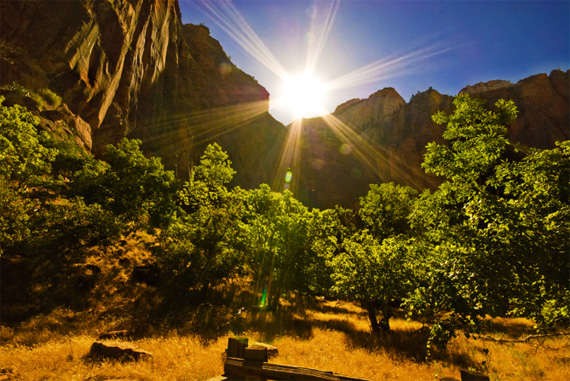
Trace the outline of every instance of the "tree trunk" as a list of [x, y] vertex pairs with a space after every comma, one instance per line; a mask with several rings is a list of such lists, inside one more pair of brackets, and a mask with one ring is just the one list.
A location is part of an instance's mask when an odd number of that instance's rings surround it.
[[383, 332], [387, 332], [390, 331], [390, 327], [389, 322], [390, 316], [384, 315], [383, 315], [379, 325]]
[[373, 303], [366, 303], [365, 306], [366, 310], [367, 310], [373, 334], [378, 335], [380, 334], [380, 327], [377, 319], [375, 307]]
[[382, 318], [380, 322], [380, 327], [382, 331], [386, 332], [390, 331], [389, 319], [393, 316], [393, 313], [392, 308], [387, 300], [383, 300], [382, 311]]

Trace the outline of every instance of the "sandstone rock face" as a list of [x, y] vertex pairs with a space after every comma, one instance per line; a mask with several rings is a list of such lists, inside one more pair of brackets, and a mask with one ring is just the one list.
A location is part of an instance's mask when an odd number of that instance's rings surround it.
[[[433, 141], [443, 144], [442, 133], [445, 127], [436, 125], [430, 117], [440, 110], [450, 114], [453, 110], [451, 96], [442, 94], [432, 89], [417, 94], [407, 103], [391, 88], [379, 91], [365, 100], [351, 100], [337, 107], [333, 115], [343, 122], [348, 132], [342, 136], [333, 132], [321, 117], [303, 121], [303, 161], [299, 192], [299, 198], [310, 205], [322, 207], [331, 207], [337, 204], [344, 206], [354, 206], [358, 199], [366, 194], [370, 183], [393, 182], [411, 186], [417, 189], [434, 188], [442, 181], [436, 177], [425, 174], [421, 167], [427, 144]], [[554, 148], [555, 142], [570, 139], [569, 95], [570, 73], [556, 70], [549, 75], [540, 74], [522, 80], [515, 84], [505, 81], [493, 81], [465, 87], [462, 92], [481, 99], [490, 107], [500, 98], [513, 99], [519, 110], [519, 117], [509, 128], [508, 136], [511, 141], [538, 148]]]
[[510, 81], [500, 80], [494, 80], [486, 82], [481, 82], [474, 85], [469, 85], [464, 88], [460, 91], [460, 94], [467, 94], [471, 95], [483, 92], [509, 87], [513, 85]]
[[[260, 165], [266, 174], [276, 158], [275, 146], [284, 135], [284, 127], [267, 114], [269, 95], [263, 87], [232, 64], [217, 41], [211, 38], [205, 26], [182, 25], [178, 0], [55, 1], [18, 1], [0, 2], [0, 58], [0, 86], [16, 82], [32, 90], [47, 87], [59, 94], [70, 112], [64, 120], [82, 145], [100, 154], [109, 143], [116, 143], [124, 136], [142, 139], [144, 152], [162, 157], [168, 168], [175, 169], [181, 178], [187, 178], [190, 168], [208, 143], [220, 139], [222, 147], [229, 151], [232, 160], [243, 167], [235, 167], [245, 180], [258, 181]], [[255, 155], [247, 155], [223, 143], [248, 140], [253, 138], [259, 148]], [[46, 118], [42, 125], [48, 130], [58, 128]], [[260, 141], [266, 138], [274, 138], [272, 142]], [[239, 183], [245, 186], [258, 186], [254, 184]]]

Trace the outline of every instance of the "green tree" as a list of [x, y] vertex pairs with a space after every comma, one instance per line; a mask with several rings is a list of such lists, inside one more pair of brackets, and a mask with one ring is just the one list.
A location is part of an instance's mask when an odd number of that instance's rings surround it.
[[241, 226], [241, 240], [244, 244], [245, 249], [249, 254], [249, 267], [253, 274], [255, 282], [254, 288], [257, 294], [261, 294], [261, 305], [267, 305], [273, 309], [277, 308], [281, 295], [286, 292], [295, 291], [306, 292], [311, 290], [314, 286], [313, 279], [308, 274], [313, 265], [314, 257], [310, 255], [309, 228], [311, 214], [304, 205], [294, 198], [292, 193], [287, 190], [282, 193], [273, 192], [268, 185], [262, 184], [259, 189], [249, 191], [247, 197], [247, 210], [244, 222]]
[[331, 295], [333, 283], [332, 276], [334, 269], [330, 264], [343, 250], [343, 242], [359, 231], [361, 222], [357, 212], [337, 206], [333, 209], [319, 210], [313, 210], [310, 224], [309, 237], [312, 260], [308, 273], [309, 278], [315, 280], [311, 286], [311, 292], [314, 294], [325, 295]]
[[392, 183], [384, 183], [379, 185], [371, 184], [370, 189], [366, 196], [360, 200], [361, 206], [359, 214], [366, 228], [369, 229], [370, 233], [380, 241], [389, 237], [407, 233], [409, 229], [408, 217], [411, 212], [414, 200], [417, 196], [417, 191], [412, 188]]
[[[386, 331], [390, 329], [389, 320], [393, 315], [393, 309], [414, 287], [416, 278], [414, 271], [415, 251], [407, 245], [407, 235], [410, 229], [408, 220], [417, 192], [411, 188], [389, 183], [379, 185], [371, 184], [368, 194], [360, 199], [361, 207], [359, 213], [364, 229], [350, 237], [344, 239], [341, 251], [329, 261], [332, 270], [333, 290], [340, 296], [359, 301], [368, 312], [373, 332], [377, 334], [382, 330]], [[379, 323], [375, 314], [377, 309], [381, 309], [382, 317]]]
[[12, 291], [2, 294], [3, 302], [8, 298], [11, 302], [24, 303], [27, 309], [38, 311], [59, 305], [72, 303], [71, 296], [66, 290], [73, 289], [69, 275], [77, 271], [76, 265], [83, 262], [86, 248], [107, 243], [119, 237], [120, 226], [111, 212], [103, 210], [99, 205], [86, 205], [82, 198], [70, 196], [65, 191], [70, 179], [63, 175], [69, 173], [62, 162], [57, 165], [60, 152], [56, 147], [62, 145], [37, 128], [38, 119], [21, 106], [5, 107], [0, 103], [0, 250], [2, 255], [18, 261], [26, 270], [26, 276], [15, 286], [8, 288]]
[[51, 163], [54, 159], [57, 151], [46, 147], [41, 143], [49, 138], [46, 132], [38, 130], [39, 119], [27, 111], [24, 107], [17, 105], [10, 107], [3, 106], [4, 97], [0, 97], [0, 175], [9, 181], [13, 182], [17, 189], [24, 192], [35, 186], [40, 185], [46, 176], [50, 174], [51, 168]]
[[166, 171], [157, 157], [146, 158], [140, 149], [141, 141], [124, 139], [116, 145], [109, 145], [103, 155], [103, 162], [96, 160], [89, 156], [82, 161], [82, 167], [79, 171], [75, 171], [72, 177], [71, 194], [83, 197], [87, 203], [92, 204], [96, 203], [111, 211], [125, 223], [131, 231], [142, 227], [155, 228], [164, 228], [169, 224], [176, 207], [176, 197], [179, 187], [179, 183], [172, 171]]
[[231, 190], [226, 188], [234, 173], [227, 155], [217, 143], [208, 146], [200, 160], [200, 164], [193, 169], [190, 181], [186, 183], [178, 194], [180, 206], [184, 212], [178, 215], [175, 222], [162, 233], [159, 259], [168, 273], [172, 275], [171, 284], [174, 288], [183, 292], [199, 287], [205, 295], [209, 288], [227, 278], [238, 274], [242, 265], [242, 252], [236, 248], [234, 242], [237, 227], [243, 213], [243, 191], [238, 188]]
[[[523, 158], [517, 161], [510, 159], [509, 150], [517, 150], [506, 137], [507, 125], [515, 119], [517, 111], [512, 101], [497, 100], [494, 110], [487, 110], [481, 101], [461, 94], [454, 99], [455, 111], [450, 115], [439, 112], [433, 118], [437, 123], [447, 125], [443, 137], [449, 142], [447, 146], [432, 143], [428, 145], [423, 166], [426, 172], [444, 176], [445, 180], [434, 193], [426, 191], [421, 195], [412, 216], [413, 225], [423, 233], [427, 279], [408, 301], [409, 310], [420, 311], [425, 316], [437, 316], [438, 312], [452, 312], [449, 319], [434, 323], [434, 333], [442, 327], [468, 326], [485, 314], [502, 315], [536, 305], [535, 310], [541, 310], [544, 303], [554, 297], [553, 289], [563, 294], [568, 287], [561, 281], [562, 273], [568, 274], [567, 250], [568, 224], [568, 174], [567, 143], [563, 143], [555, 150], [524, 149]], [[449, 333], [441, 333], [449, 339]]]
[[[332, 276], [334, 283], [332, 290], [341, 297], [359, 301], [368, 313], [373, 333], [377, 334], [381, 331], [386, 331], [390, 330], [389, 320], [393, 315], [394, 304], [398, 303], [416, 287], [416, 278], [414, 266], [416, 254], [411, 244], [401, 237], [386, 238], [380, 243], [365, 230], [345, 240], [343, 244], [344, 250], [332, 259], [331, 265], [334, 270]], [[379, 323], [376, 314], [377, 309], [381, 309], [382, 317]]]

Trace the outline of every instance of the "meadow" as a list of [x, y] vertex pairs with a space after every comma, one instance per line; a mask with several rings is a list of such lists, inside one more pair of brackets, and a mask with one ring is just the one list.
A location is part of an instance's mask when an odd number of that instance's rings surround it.
[[[459, 369], [470, 369], [488, 374], [491, 380], [559, 380], [570, 379], [570, 337], [564, 336], [538, 338], [524, 342], [513, 342], [533, 332], [533, 322], [525, 319], [506, 318], [486, 319], [485, 339], [459, 335], [451, 341], [446, 351], [434, 352], [426, 362], [425, 335], [421, 329], [423, 325], [397, 316], [391, 320], [392, 331], [377, 337], [371, 335], [366, 312], [350, 302], [320, 300], [305, 304], [302, 309], [287, 302], [279, 312], [255, 311], [242, 312], [239, 326], [234, 326], [240, 335], [276, 346], [280, 353], [269, 362], [313, 368], [373, 380], [440, 380], [446, 378], [459, 379]], [[146, 337], [136, 337], [129, 341], [138, 347], [153, 353], [150, 360], [134, 362], [91, 361], [86, 357], [93, 342], [97, 340], [97, 335], [118, 322], [89, 322], [84, 316], [60, 309], [48, 316], [35, 318], [17, 328], [2, 327], [0, 351], [0, 379], [29, 380], [84, 380], [99, 381], [112, 379], [149, 380], [205, 380], [223, 374], [223, 355], [229, 337], [233, 337], [234, 332], [222, 330], [218, 336], [215, 332], [198, 332], [189, 325], [181, 326], [177, 330], [157, 328]]]

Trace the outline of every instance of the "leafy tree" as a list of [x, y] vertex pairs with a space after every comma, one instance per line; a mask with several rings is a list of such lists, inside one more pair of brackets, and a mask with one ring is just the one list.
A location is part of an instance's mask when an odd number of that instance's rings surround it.
[[70, 297], [64, 290], [69, 289], [69, 275], [77, 270], [74, 266], [84, 260], [85, 248], [106, 243], [119, 237], [120, 226], [111, 212], [103, 210], [99, 205], [86, 205], [82, 198], [68, 197], [64, 190], [69, 184], [63, 178], [65, 165], [56, 165], [60, 152], [56, 147], [61, 145], [44, 132], [37, 129], [38, 119], [21, 106], [7, 107], [0, 104], [0, 250], [2, 255], [17, 259], [26, 270], [27, 276], [14, 287], [10, 287], [11, 294], [2, 293], [3, 301], [9, 300], [27, 304], [27, 308], [50, 308], [58, 304], [70, 302]]
[[268, 185], [262, 184], [259, 189], [251, 190], [247, 196], [247, 210], [244, 222], [241, 226], [241, 239], [244, 243], [245, 249], [250, 255], [249, 267], [253, 273], [255, 284], [255, 291], [263, 296], [260, 304], [267, 305], [271, 308], [277, 308], [282, 293], [293, 291], [308, 291], [314, 286], [313, 279], [308, 274], [312, 266], [313, 257], [309, 255], [309, 245], [308, 234], [311, 215], [306, 207], [293, 197], [292, 193], [287, 190], [282, 193], [273, 192]]
[[[506, 137], [507, 125], [515, 119], [517, 111], [512, 101], [497, 100], [494, 110], [487, 110], [481, 101], [461, 94], [454, 99], [455, 111], [450, 115], [439, 112], [432, 118], [438, 123], [447, 125], [443, 136], [449, 145], [428, 144], [423, 167], [426, 172], [444, 176], [445, 180], [435, 192], [424, 191], [412, 215], [413, 226], [423, 231], [426, 264], [430, 266], [422, 285], [408, 301], [409, 309], [422, 312], [424, 316], [437, 316], [438, 312], [453, 312], [446, 321], [436, 321], [433, 332], [449, 338], [449, 330], [459, 325], [464, 327], [477, 322], [477, 318], [486, 314], [501, 315], [512, 311], [512, 307], [534, 304], [540, 311], [545, 300], [553, 300], [550, 291], [567, 289], [560, 280], [562, 272], [568, 274], [567, 250], [568, 224], [568, 164], [566, 143], [554, 150], [525, 149], [524, 157], [518, 161], [509, 160], [508, 150], [515, 150]], [[540, 304], [532, 295], [542, 295]]]
[[332, 276], [334, 269], [330, 265], [335, 257], [342, 252], [345, 239], [349, 238], [359, 231], [361, 222], [356, 211], [337, 206], [333, 209], [319, 210], [313, 210], [311, 220], [309, 224], [310, 228], [309, 233], [310, 248], [312, 259], [311, 266], [308, 270], [309, 278], [315, 280], [310, 289], [313, 294], [330, 295], [333, 284]]
[[13, 247], [19, 243], [27, 241], [31, 237], [30, 215], [34, 206], [34, 202], [20, 196], [16, 190], [11, 186], [11, 182], [6, 180], [4, 176], [0, 175], [0, 257], [6, 248]]
[[414, 199], [417, 195], [417, 191], [412, 188], [392, 183], [384, 183], [379, 185], [373, 184], [370, 185], [370, 190], [364, 198], [361, 198], [361, 207], [359, 214], [365, 226], [375, 238], [381, 241], [385, 238], [402, 234], [407, 233], [409, 229], [408, 217], [412, 209]]
[[[372, 330], [377, 335], [381, 330], [386, 331], [390, 330], [389, 320], [393, 315], [393, 306], [409, 294], [416, 286], [416, 278], [414, 269], [415, 255], [411, 245], [407, 243], [405, 239], [393, 237], [385, 239], [380, 243], [365, 230], [345, 240], [343, 244], [344, 250], [332, 259], [331, 264], [334, 271], [332, 277], [334, 281], [333, 290], [341, 297], [359, 301], [368, 312]], [[382, 319], [378, 323], [376, 311], [379, 307], [382, 313]]]
[[236, 235], [237, 224], [243, 212], [242, 189], [227, 190], [226, 186], [231, 180], [234, 173], [227, 155], [217, 143], [208, 146], [200, 160], [200, 164], [194, 168], [190, 181], [185, 184], [178, 195], [180, 206], [186, 212], [179, 215], [171, 226], [163, 232], [161, 253], [159, 259], [167, 271], [173, 276], [171, 284], [177, 289], [185, 291], [200, 286], [205, 293], [212, 286], [229, 277], [236, 275], [241, 265], [241, 252], [234, 247], [233, 239]]
[[109, 145], [103, 156], [104, 162], [96, 160], [91, 157], [86, 157], [80, 170], [74, 173], [71, 188], [71, 193], [82, 197], [90, 204], [96, 203], [111, 211], [125, 223], [130, 223], [132, 231], [144, 226], [160, 228], [166, 227], [169, 223], [176, 206], [175, 200], [179, 185], [172, 171], [166, 171], [158, 157], [146, 158], [140, 149], [141, 141], [124, 139], [116, 145]]
[[16, 188], [22, 191], [26, 191], [42, 182], [44, 176], [49, 174], [51, 170], [51, 163], [55, 157], [56, 151], [43, 146], [42, 141], [49, 138], [46, 132], [39, 132], [37, 127], [39, 119], [27, 111], [24, 107], [17, 105], [9, 107], [1, 105], [5, 97], [0, 97], [0, 175], [4, 176], [6, 180], [14, 182]]
[[[389, 330], [389, 320], [393, 314], [393, 307], [413, 289], [415, 282], [413, 263], [413, 250], [405, 243], [407, 239], [405, 235], [409, 230], [408, 216], [411, 210], [416, 194], [415, 190], [392, 183], [377, 185], [371, 185], [368, 194], [360, 200], [361, 206], [359, 213], [365, 229], [344, 240], [342, 244], [342, 251], [330, 261], [332, 269], [333, 289], [338, 295], [359, 301], [368, 312], [373, 332], [377, 334], [381, 329], [385, 331]], [[382, 320], [378, 322], [375, 311], [379, 308], [382, 313]]]

